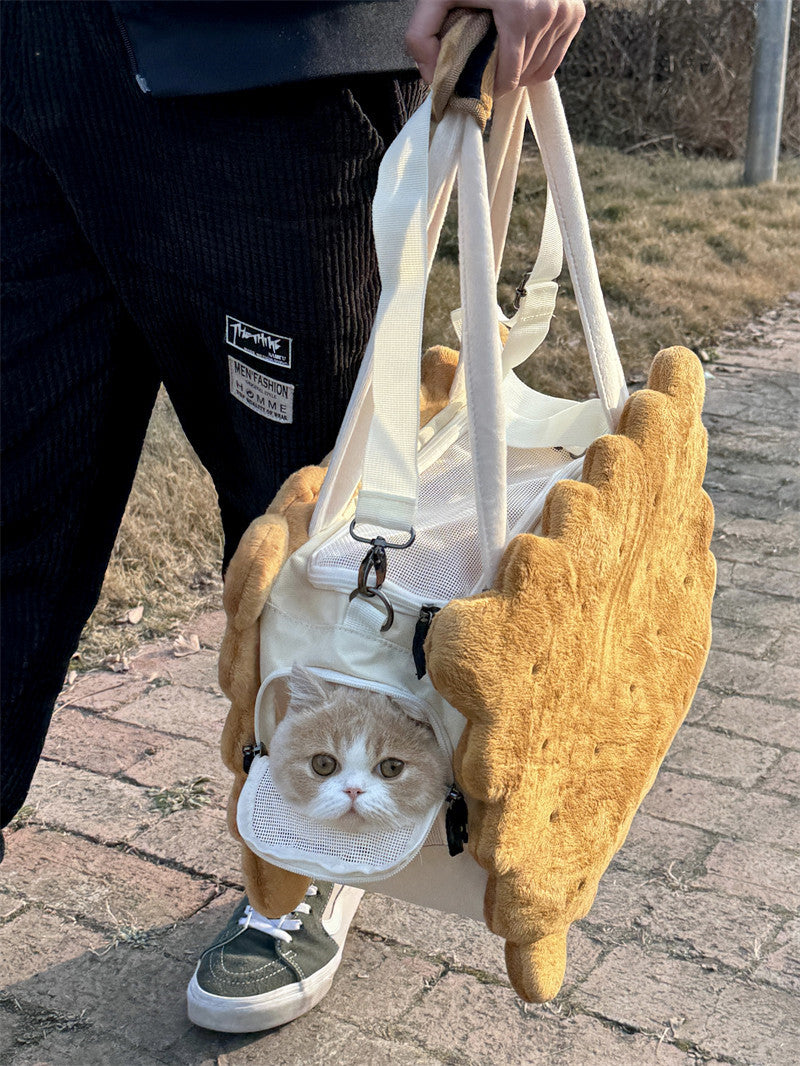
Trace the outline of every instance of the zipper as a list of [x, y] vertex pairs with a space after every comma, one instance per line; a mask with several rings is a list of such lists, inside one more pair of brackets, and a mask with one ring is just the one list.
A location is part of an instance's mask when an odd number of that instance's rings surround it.
[[111, 4], [112, 8], [113, 14], [122, 38], [123, 43], [133, 75], [138, 86], [143, 93], [149, 94], [151, 91], [145, 78], [138, 70], [138, 63], [134, 49], [127, 28], [123, 19], [119, 13], [115, 5]]
[[263, 743], [247, 745], [242, 747], [242, 768], [245, 773], [249, 773], [251, 767], [256, 757], [260, 757], [266, 755], [266, 749]]
[[462, 853], [469, 838], [468, 829], [468, 811], [466, 802], [463, 794], [454, 782], [446, 798], [447, 808], [445, 818], [445, 824], [449, 853], [451, 857]]
[[424, 643], [434, 616], [441, 608], [432, 604], [424, 604], [420, 610], [414, 633], [412, 644], [412, 653], [416, 669], [417, 678], [421, 680], [427, 672], [426, 660], [424, 648]]

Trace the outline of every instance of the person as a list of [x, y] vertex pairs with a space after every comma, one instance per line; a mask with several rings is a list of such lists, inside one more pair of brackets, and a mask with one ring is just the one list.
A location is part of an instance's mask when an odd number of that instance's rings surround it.
[[[552, 77], [584, 17], [583, 0], [380, 0], [376, 2], [122, 2], [7, 0], [3, 5], [3, 127], [2, 515], [3, 519], [2, 827], [8, 824], [25, 799], [70, 657], [97, 598], [127, 499], [157, 391], [163, 382], [188, 438], [214, 480], [225, 534], [224, 568], [250, 520], [262, 513], [285, 477], [331, 449], [368, 339], [379, 291], [369, 212], [382, 153], [422, 98], [433, 75], [442, 23], [453, 7], [490, 8], [497, 28], [496, 94]], [[322, 883], [284, 923], [269, 922], [243, 904], [201, 959], [190, 987], [190, 1015], [221, 1030], [266, 1029], [305, 1012], [331, 982], [359, 893]]]

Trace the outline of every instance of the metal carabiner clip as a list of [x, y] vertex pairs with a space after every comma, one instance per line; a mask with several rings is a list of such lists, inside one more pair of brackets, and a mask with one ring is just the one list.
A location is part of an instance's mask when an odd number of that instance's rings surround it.
[[[394, 610], [386, 595], [380, 591], [386, 577], [387, 569], [386, 549], [391, 548], [402, 550], [409, 547], [414, 543], [416, 534], [412, 526], [407, 541], [403, 543], [391, 543], [381, 536], [369, 538], [359, 536], [355, 531], [356, 519], [353, 519], [349, 528], [350, 534], [354, 540], [371, 546], [360, 564], [358, 572], [358, 584], [349, 597], [350, 602], [359, 595], [369, 599], [377, 597], [386, 609], [387, 617], [380, 631], [385, 632], [392, 627], [394, 620]], [[371, 586], [367, 583], [372, 572], [375, 577], [375, 584]]]
[[417, 537], [413, 526], [409, 530], [408, 540], [404, 543], [395, 543], [387, 541], [383, 537], [367, 538], [358, 535], [355, 530], [357, 520], [354, 518], [350, 524], [349, 531], [352, 538], [361, 543], [373, 545], [380, 543], [384, 549], [386, 548], [405, 549], [411, 546]]
[[534, 268], [530, 267], [523, 275], [515, 291], [515, 297], [513, 306], [515, 310], [519, 310], [520, 304], [522, 299], [527, 296], [527, 290], [526, 285], [532, 274]]
[[363, 596], [366, 598], [372, 598], [377, 597], [383, 604], [387, 613], [387, 617], [380, 629], [381, 632], [386, 632], [391, 628], [394, 622], [394, 610], [389, 600], [379, 589], [365, 586], [356, 588], [350, 594], [349, 599], [350, 603], [357, 596]]
[[374, 588], [380, 588], [383, 584], [386, 576], [387, 566], [385, 543], [382, 538], [376, 538], [373, 546], [363, 559], [358, 572], [358, 589], [366, 588], [371, 571], [375, 573], [375, 583]]

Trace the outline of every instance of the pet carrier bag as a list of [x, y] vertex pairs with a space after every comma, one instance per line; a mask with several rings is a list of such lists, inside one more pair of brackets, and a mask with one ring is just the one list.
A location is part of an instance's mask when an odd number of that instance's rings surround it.
[[[261, 686], [256, 705], [256, 744], [266, 746], [287, 704], [286, 680], [294, 663], [316, 670], [329, 681], [369, 687], [400, 698], [430, 724], [450, 759], [464, 727], [464, 717], [440, 697], [427, 676], [417, 677], [412, 649], [420, 624], [453, 599], [472, 595], [491, 585], [507, 537], [537, 526], [548, 490], [563, 477], [579, 477], [586, 447], [615, 423], [627, 393], [597, 289], [589, 275], [590, 252], [584, 250], [579, 271], [595, 327], [591, 339], [600, 398], [577, 404], [532, 393], [512, 371], [546, 335], [562, 264], [561, 240], [552, 200], [548, 202], [541, 253], [528, 280], [504, 348], [501, 344], [490, 201], [481, 131], [470, 116], [447, 113], [438, 125], [429, 150], [430, 100], [410, 120], [382, 163], [374, 207], [374, 225], [383, 289], [374, 331], [311, 523], [308, 542], [291, 556], [272, 588], [261, 618]], [[301, 874], [364, 884], [396, 874], [419, 852], [445, 802], [445, 794], [417, 826], [377, 834], [333, 831], [294, 813], [274, 789], [267, 754], [255, 756], [239, 803], [238, 828], [246, 844], [263, 858]], [[463, 305], [455, 320], [462, 339], [463, 374], [457, 374], [449, 404], [419, 433], [419, 404], [422, 319], [428, 266], [456, 172], [458, 176]], [[528, 97], [524, 93], [495, 120], [495, 145], [513, 140], [513, 125], [524, 128]], [[551, 110], [538, 124], [560, 118], [555, 91], [542, 97]], [[506, 176], [498, 159], [497, 182]]]
[[[252, 902], [267, 915], [291, 911], [311, 877], [362, 885], [416, 902], [479, 917], [507, 939], [508, 970], [519, 993], [529, 999], [550, 998], [562, 982], [567, 925], [589, 909], [599, 876], [621, 841], [694, 692], [708, 650], [713, 561], [708, 552], [711, 508], [701, 489], [706, 439], [700, 421], [703, 378], [684, 348], [660, 353], [650, 387], [630, 401], [600, 291], [574, 158], [554, 81], [498, 102], [486, 158], [480, 126], [468, 114], [445, 112], [430, 141], [431, 101], [421, 106], [386, 153], [380, 172], [373, 219], [383, 289], [370, 343], [327, 471], [311, 467], [291, 477], [265, 516], [249, 529], [229, 570], [225, 594], [228, 619], [220, 678], [233, 703], [222, 745], [227, 764], [237, 772], [230, 817], [245, 848], [245, 873]], [[377, 833], [332, 832], [292, 811], [271, 783], [269, 740], [287, 705], [287, 678], [297, 663], [334, 682], [395, 695], [428, 723], [455, 766], [454, 784], [415, 826]], [[562, 260], [562, 235], [597, 386], [597, 398], [578, 403], [529, 390], [514, 371], [544, 340], [552, 317]], [[497, 309], [495, 291], [526, 119], [534, 129], [550, 187], [539, 254], [511, 319]], [[457, 365], [442, 351], [427, 354], [422, 393], [427, 419], [420, 429], [420, 357], [426, 281], [455, 177], [459, 190], [459, 238], [462, 309], [452, 316], [462, 344]], [[680, 604], [672, 587], [673, 567], [680, 579]], [[467, 827], [458, 788], [466, 794]], [[653, 694], [653, 677], [666, 687]]]

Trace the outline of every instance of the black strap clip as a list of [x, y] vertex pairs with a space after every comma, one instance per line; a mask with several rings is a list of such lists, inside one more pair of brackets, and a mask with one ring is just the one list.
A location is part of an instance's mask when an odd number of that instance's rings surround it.
[[520, 304], [523, 298], [527, 296], [527, 284], [533, 272], [534, 267], [530, 267], [523, 275], [515, 291], [514, 308], [515, 310], [519, 310]]
[[449, 854], [455, 856], [462, 853], [469, 838], [468, 829], [468, 811], [466, 801], [458, 786], [454, 783], [451, 787], [446, 798], [447, 807], [445, 819], [445, 823]]
[[421, 607], [413, 636], [412, 647], [412, 654], [415, 665], [417, 678], [422, 679], [427, 672], [426, 658], [424, 647], [425, 640], [434, 616], [440, 609], [434, 605], [426, 604]]
[[255, 758], [266, 755], [266, 749], [263, 743], [247, 745], [242, 748], [242, 765], [244, 773], [248, 773]]

